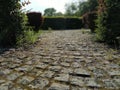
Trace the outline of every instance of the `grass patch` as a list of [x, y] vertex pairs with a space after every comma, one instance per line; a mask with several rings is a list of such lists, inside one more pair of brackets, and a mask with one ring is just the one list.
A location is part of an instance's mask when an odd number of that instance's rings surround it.
[[33, 44], [38, 40], [38, 38], [43, 31], [41, 30], [40, 30], [37, 32], [36, 32], [31, 29], [30, 29], [26, 31], [24, 31], [23, 35], [19, 36], [17, 39], [17, 46], [24, 46], [28, 45]]
[[26, 43], [27, 41], [30, 45], [31, 44], [35, 43], [41, 33], [40, 31], [38, 32], [33, 31], [29, 30], [30, 31], [25, 32], [25, 37]]

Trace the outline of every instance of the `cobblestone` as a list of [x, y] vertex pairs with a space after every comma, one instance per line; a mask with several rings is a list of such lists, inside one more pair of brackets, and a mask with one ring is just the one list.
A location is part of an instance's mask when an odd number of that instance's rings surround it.
[[54, 79], [59, 81], [68, 82], [69, 78], [69, 74], [57, 74], [54, 78]]
[[25, 85], [29, 83], [34, 80], [34, 78], [29, 76], [24, 76], [18, 80], [18, 83]]
[[98, 84], [94, 78], [87, 78], [85, 79], [86, 85], [87, 87], [96, 88], [100, 88], [101, 86], [102, 85]]
[[72, 76], [70, 80], [71, 84], [74, 85], [83, 87], [85, 85], [84, 78], [80, 77]]
[[83, 77], [90, 77], [91, 76], [89, 72], [89, 71], [86, 70], [81, 68], [78, 68], [74, 70], [73, 75], [75, 75]]
[[69, 90], [70, 89], [68, 85], [58, 84], [59, 83], [54, 83], [46, 90]]
[[[13, 48], [4, 52], [0, 54], [0, 90], [120, 90], [120, 54], [119, 50], [110, 50], [113, 48], [108, 47], [108, 46], [101, 43], [93, 42], [91, 34], [87, 33], [82, 34], [82, 30], [64, 30], [60, 31], [53, 31], [49, 33], [46, 31], [41, 35], [39, 40], [35, 45], [30, 48], [25, 50], [23, 49], [18, 50]], [[111, 51], [115, 51], [110, 53], [110, 56], [109, 53], [107, 53]], [[111, 55], [112, 59], [109, 59]]]
[[40, 77], [36, 79], [28, 86], [33, 89], [37, 89], [40, 90], [38, 89], [42, 90], [40, 89], [44, 90], [43, 89], [47, 84], [48, 86], [49, 81], [46, 79], [44, 79]]

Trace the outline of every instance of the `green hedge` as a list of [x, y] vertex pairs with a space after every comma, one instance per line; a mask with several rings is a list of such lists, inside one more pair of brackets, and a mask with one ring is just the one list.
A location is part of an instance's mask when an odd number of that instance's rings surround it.
[[118, 0], [99, 0], [98, 16], [97, 23], [96, 36], [97, 40], [106, 42], [110, 44], [115, 43], [115, 44], [119, 43], [118, 37], [119, 39], [120, 37], [120, 1]]
[[21, 0], [0, 0], [0, 46], [4, 47], [15, 46], [17, 42], [17, 38], [21, 35], [22, 35], [24, 30], [26, 29], [26, 26], [25, 26], [27, 22], [24, 18], [25, 18], [25, 14], [21, 12], [23, 11], [19, 10], [21, 9], [21, 6], [19, 2]]
[[71, 18], [57, 17], [45, 17], [44, 20], [42, 27], [42, 29], [47, 30], [49, 28], [54, 29], [52, 30], [56, 30], [69, 29], [80, 29], [82, 26], [82, 20], [79, 18], [73, 18], [69, 17]]

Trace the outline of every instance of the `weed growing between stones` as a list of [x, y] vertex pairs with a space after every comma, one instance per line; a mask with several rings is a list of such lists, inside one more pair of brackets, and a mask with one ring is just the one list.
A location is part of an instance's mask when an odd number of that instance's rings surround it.
[[17, 42], [17, 46], [22, 46], [26, 45], [33, 44], [38, 40], [38, 38], [42, 32], [41, 30], [37, 32], [33, 31], [30, 27], [28, 31], [24, 31], [24, 35], [20, 35], [22, 36], [18, 37]]

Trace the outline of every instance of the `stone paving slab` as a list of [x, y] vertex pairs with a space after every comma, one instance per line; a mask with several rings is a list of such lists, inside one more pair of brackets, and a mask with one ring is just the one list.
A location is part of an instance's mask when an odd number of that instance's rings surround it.
[[28, 49], [15, 49], [13, 48], [0, 54], [0, 90], [120, 90], [120, 54], [119, 50], [114, 50], [106, 45], [104, 44], [95, 42], [92, 40], [93, 36], [87, 31], [83, 34], [81, 30], [64, 30], [62, 31], [53, 31], [49, 33], [48, 32], [44, 33], [40, 36], [39, 40], [35, 45]]

